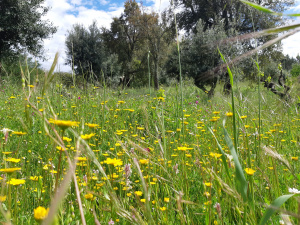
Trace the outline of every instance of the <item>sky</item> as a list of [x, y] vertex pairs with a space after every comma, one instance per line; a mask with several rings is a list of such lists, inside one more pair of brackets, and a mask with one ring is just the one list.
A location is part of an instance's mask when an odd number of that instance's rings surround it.
[[[52, 22], [58, 29], [56, 33], [51, 38], [44, 40], [45, 55], [46, 59], [45, 61], [40, 61], [42, 68], [49, 70], [53, 61], [55, 53], [59, 52], [60, 57], [59, 58], [57, 71], [71, 72], [71, 67], [65, 64], [66, 58], [65, 39], [69, 29], [71, 31], [72, 26], [77, 23], [82, 24], [87, 27], [95, 20], [96, 20], [99, 27], [104, 27], [109, 28], [113, 17], [119, 17], [124, 9], [123, 5], [125, 0], [45, 0], [45, 5], [51, 7], [44, 19]], [[283, 53], [294, 57], [298, 54], [300, 54], [300, 32], [282, 41], [283, 43]], [[157, 12], [161, 11], [170, 5], [170, 0], [144, 0], [143, 5]], [[300, 0], [296, 0], [296, 5], [287, 11], [290, 13], [300, 13]], [[290, 22], [291, 23], [300, 23], [300, 16], [298, 19]]]

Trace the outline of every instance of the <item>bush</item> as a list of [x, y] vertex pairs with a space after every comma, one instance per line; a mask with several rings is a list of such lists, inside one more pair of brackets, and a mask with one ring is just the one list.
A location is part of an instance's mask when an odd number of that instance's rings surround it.
[[300, 75], [300, 64], [293, 64], [292, 67], [291, 72], [290, 72], [293, 77], [296, 77]]

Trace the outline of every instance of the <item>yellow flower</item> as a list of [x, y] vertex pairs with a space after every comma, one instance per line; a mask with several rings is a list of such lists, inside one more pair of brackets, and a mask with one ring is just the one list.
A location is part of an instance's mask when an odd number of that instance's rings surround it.
[[35, 209], [34, 210], [34, 217], [36, 221], [40, 222], [46, 218], [48, 216], [49, 208], [47, 209], [41, 206], [40, 206]]
[[85, 157], [77, 157], [77, 159], [79, 162], [83, 161], [87, 161], [87, 158]]
[[248, 175], [253, 175], [256, 171], [250, 168], [246, 168], [245, 171]]
[[218, 158], [222, 156], [222, 154], [214, 153], [213, 153], [208, 154], [212, 157], [214, 157]]
[[144, 203], [146, 202], [146, 199], [141, 199], [140, 201]]
[[143, 193], [140, 191], [135, 191], [134, 193], [138, 196], [142, 196]]
[[21, 136], [26, 134], [28, 133], [20, 131], [18, 132], [19, 131], [15, 131], [11, 133], [18, 135], [19, 136]]
[[297, 161], [298, 161], [298, 157], [291, 157], [292, 160]]
[[12, 158], [8, 158], [4, 160], [6, 161], [16, 163], [20, 162], [20, 159]]
[[80, 125], [79, 124], [79, 122], [74, 121], [58, 120], [49, 119], [49, 122], [54, 124], [58, 126], [62, 129], [64, 130], [65, 129], [69, 127], [76, 126]]
[[21, 168], [8, 168], [4, 169], [0, 169], [0, 172], [10, 173], [14, 173], [13, 172], [21, 170]]
[[166, 209], [166, 207], [160, 207], [161, 212], [162, 211], [165, 211]]
[[226, 114], [227, 117], [232, 117], [233, 115], [233, 113], [231, 112], [229, 112], [227, 113]]
[[6, 200], [6, 196], [1, 196], [0, 194], [0, 202], [4, 202]]
[[123, 161], [122, 163], [121, 159], [115, 159], [117, 158], [112, 159], [110, 158], [106, 158], [108, 159], [103, 162], [109, 165], [114, 165], [114, 167], [123, 165]]
[[94, 198], [93, 194], [89, 193], [83, 196], [88, 200], [93, 200]]
[[205, 186], [210, 187], [213, 185], [209, 182], [205, 182], [205, 184], [204, 182]]
[[149, 159], [141, 159], [139, 160], [141, 164], [148, 164], [149, 163]]
[[247, 118], [247, 116], [242, 116], [239, 118], [243, 119]]
[[95, 128], [99, 126], [100, 125], [96, 124], [87, 123], [84, 125], [86, 125], [90, 128]]
[[11, 180], [6, 183], [12, 185], [16, 186], [22, 184], [26, 183], [25, 182], [25, 180], [20, 179], [16, 179], [12, 178]]
[[164, 202], [169, 202], [170, 200], [170, 199], [165, 197], [164, 200]]
[[42, 178], [42, 176], [30, 176], [30, 180], [34, 181], [38, 181], [40, 177], [41, 180]]
[[94, 136], [96, 135], [93, 133], [92, 133], [90, 134], [81, 135], [81, 138], [85, 140], [89, 140], [90, 139]]

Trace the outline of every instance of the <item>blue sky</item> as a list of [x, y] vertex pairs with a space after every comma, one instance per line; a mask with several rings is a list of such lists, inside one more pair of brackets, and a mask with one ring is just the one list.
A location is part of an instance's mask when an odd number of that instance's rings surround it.
[[[67, 31], [71, 29], [73, 24], [80, 23], [87, 27], [96, 19], [98, 26], [103, 26], [109, 28], [112, 18], [120, 16], [123, 11], [124, 0], [45, 0], [45, 5], [52, 7], [45, 17], [48, 20], [58, 27], [57, 33], [53, 35], [53, 37], [44, 41], [45, 52], [47, 60], [41, 63], [43, 68], [47, 70], [50, 68], [52, 61], [56, 52], [60, 52], [60, 56], [58, 64], [58, 70], [63, 71], [71, 71], [70, 67], [65, 65], [65, 39]], [[283, 52], [292, 56], [295, 56], [300, 53], [300, 32], [283, 41]], [[170, 5], [169, 0], [144, 0], [143, 5], [158, 12]], [[296, 5], [289, 10], [290, 13], [300, 13], [300, 0], [296, 0]], [[289, 23], [300, 23], [300, 17], [294, 21]]]

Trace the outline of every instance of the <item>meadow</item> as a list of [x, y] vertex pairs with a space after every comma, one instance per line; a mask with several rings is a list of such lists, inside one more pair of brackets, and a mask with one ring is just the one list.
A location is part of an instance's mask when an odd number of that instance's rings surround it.
[[299, 109], [296, 104], [299, 91], [299, 83], [296, 79], [291, 88], [291, 101], [284, 101], [267, 89], [246, 82], [233, 84], [234, 98], [222, 95], [220, 83], [214, 97], [210, 99], [196, 87], [188, 83], [183, 85], [181, 102], [181, 90], [178, 86], [164, 87], [150, 93], [148, 88], [132, 89], [111, 89], [101, 86], [88, 85], [86, 90], [75, 87], [65, 87], [52, 75], [50, 70], [48, 77], [38, 82], [25, 74], [20, 85], [1, 82], [0, 107], [1, 163], [0, 222], [8, 224], [130, 224], [300, 224], [300, 166], [299, 162], [300, 126]]

